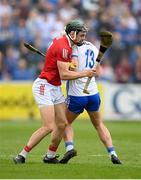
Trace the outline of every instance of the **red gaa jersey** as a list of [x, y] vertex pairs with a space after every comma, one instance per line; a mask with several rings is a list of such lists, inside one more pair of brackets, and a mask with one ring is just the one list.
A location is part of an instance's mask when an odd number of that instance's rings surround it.
[[67, 36], [65, 35], [62, 36], [57, 38], [56, 38], [53, 40], [46, 53], [45, 62], [43, 69], [41, 72], [41, 73], [38, 78], [45, 79], [51, 84], [57, 86], [61, 85], [61, 81], [58, 68], [57, 65], [57, 61], [67, 62], [71, 62], [72, 48], [69, 41]]

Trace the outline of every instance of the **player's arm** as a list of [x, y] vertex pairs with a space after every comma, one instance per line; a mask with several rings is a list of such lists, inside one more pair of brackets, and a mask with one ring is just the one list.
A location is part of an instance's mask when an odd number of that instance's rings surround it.
[[70, 71], [68, 67], [68, 63], [66, 62], [61, 61], [57, 61], [57, 65], [59, 70], [60, 78], [63, 80], [71, 80], [84, 77], [91, 77], [96, 75], [96, 71], [93, 69], [82, 71], [80, 72]]

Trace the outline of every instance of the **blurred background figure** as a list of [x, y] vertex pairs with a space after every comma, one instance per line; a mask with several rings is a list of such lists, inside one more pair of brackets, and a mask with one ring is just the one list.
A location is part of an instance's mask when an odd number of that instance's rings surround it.
[[132, 68], [128, 61], [128, 58], [125, 56], [123, 56], [121, 60], [117, 65], [115, 68], [115, 72], [116, 80], [118, 83], [126, 83], [131, 82]]
[[18, 63], [15, 69], [14, 68], [13, 76], [13, 80], [33, 80], [35, 76], [35, 70], [34, 68], [28, 67], [28, 65], [26, 59], [20, 58], [22, 59], [19, 59]]

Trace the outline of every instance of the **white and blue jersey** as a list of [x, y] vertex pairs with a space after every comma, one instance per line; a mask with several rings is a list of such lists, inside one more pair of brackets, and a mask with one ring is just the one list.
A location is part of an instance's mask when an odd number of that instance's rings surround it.
[[[67, 101], [68, 109], [73, 112], [76, 113], [81, 113], [85, 109], [89, 111], [97, 111], [99, 110], [100, 102], [100, 98], [96, 82], [95, 81], [95, 77], [92, 78], [88, 88], [88, 91], [91, 93], [89, 94], [82, 93], [86, 82], [88, 78], [86, 77], [83, 78], [81, 78], [74, 80], [69, 80], [67, 83]], [[85, 43], [81, 46], [75, 46], [72, 53], [72, 58], [75, 57], [77, 57], [74, 59], [77, 59], [78, 63], [77, 71], [82, 71], [87, 69], [91, 69], [94, 65], [97, 57], [98, 55], [98, 49], [91, 43], [87, 41], [85, 41]]]

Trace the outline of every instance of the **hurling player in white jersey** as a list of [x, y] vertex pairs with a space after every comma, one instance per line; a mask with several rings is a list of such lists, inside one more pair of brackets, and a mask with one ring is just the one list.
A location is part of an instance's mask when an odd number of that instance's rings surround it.
[[[69, 80], [67, 83], [67, 98], [66, 102], [67, 106], [66, 112], [68, 121], [69, 123], [67, 127], [66, 126], [64, 141], [65, 139], [66, 152], [63, 157], [60, 161], [60, 163], [67, 163], [72, 157], [76, 156], [77, 152], [74, 148], [73, 141], [73, 131], [71, 125], [72, 122], [77, 118], [79, 114], [86, 110], [88, 114], [93, 125], [97, 131], [98, 134], [101, 140], [105, 146], [112, 162], [114, 164], [121, 164], [121, 162], [118, 158], [112, 143], [112, 139], [109, 131], [105, 126], [102, 119], [100, 112], [100, 96], [98, 90], [97, 85], [95, 81], [95, 77], [93, 77], [90, 84], [88, 88], [90, 94], [85, 94], [84, 95], [83, 90], [88, 77], [81, 78], [74, 80]], [[96, 60], [96, 58], [98, 54], [98, 49], [91, 43], [87, 41], [81, 46], [78, 46], [73, 49], [72, 58], [73, 63], [78, 67], [74, 70], [78, 71], [82, 71], [86, 69], [89, 69], [93, 67]], [[100, 66], [95, 70], [99, 71]]]

